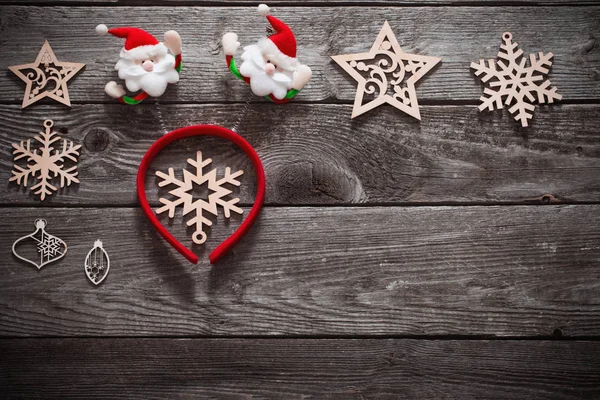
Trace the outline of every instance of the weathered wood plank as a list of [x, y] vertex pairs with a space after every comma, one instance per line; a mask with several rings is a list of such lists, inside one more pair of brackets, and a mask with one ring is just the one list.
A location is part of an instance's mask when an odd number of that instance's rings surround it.
[[[235, 335], [441, 335], [548, 336], [558, 332], [570, 337], [600, 335], [600, 206], [503, 206], [497, 207], [327, 207], [265, 208], [258, 223], [229, 256], [216, 266], [208, 266], [208, 253], [240, 224], [239, 217], [226, 224], [219, 218], [208, 235], [207, 248], [194, 246], [202, 261], [197, 267], [187, 263], [157, 236], [138, 209], [74, 209], [0, 208], [0, 259], [4, 260], [0, 285], [0, 336], [55, 336], [104, 335], [108, 336]], [[32, 231], [34, 218], [47, 218], [49, 232], [65, 240], [70, 248], [65, 260], [39, 270], [23, 264], [10, 254], [10, 243]], [[103, 239], [112, 261], [110, 275], [100, 287], [94, 287], [85, 276], [82, 265], [87, 252], [97, 238]], [[191, 245], [191, 233], [179, 216], [168, 228], [187, 245]]]
[[[551, 51], [556, 55], [550, 78], [567, 101], [598, 100], [600, 93], [600, 49], [595, 38], [600, 37], [600, 7], [342, 7], [277, 7], [277, 15], [293, 27], [300, 47], [298, 56], [315, 71], [313, 80], [300, 95], [297, 101], [353, 101], [356, 84], [330, 59], [331, 55], [369, 50], [385, 19], [389, 21], [405, 51], [438, 56], [444, 60], [441, 65], [420, 83], [417, 92], [422, 103], [441, 101], [467, 101], [476, 103], [482, 93], [481, 85], [469, 68], [470, 62], [496, 56], [503, 31], [511, 31], [526, 52]], [[121, 42], [113, 37], [96, 37], [94, 30], [96, 24], [143, 26], [159, 38], [166, 29], [175, 29], [181, 33], [184, 41], [184, 68], [181, 81], [160, 99], [164, 102], [174, 101], [197, 102], [264, 100], [252, 96], [245, 84], [233, 78], [227, 69], [219, 42], [225, 32], [233, 29], [239, 33], [244, 45], [264, 34], [264, 23], [251, 7], [34, 7], [5, 6], [0, 17], [0, 54], [0, 70], [7, 71], [8, 66], [32, 61], [44, 40], [49, 39], [59, 59], [87, 63], [86, 70], [70, 84], [71, 99], [76, 102], [112, 101], [102, 92], [106, 82], [117, 77], [114, 68]], [[24, 89], [18, 78], [8, 72], [0, 76], [0, 101], [20, 104]], [[69, 26], [68, 32], [63, 29], [67, 22]]]
[[[115, 104], [75, 106], [71, 111], [42, 107], [22, 112], [15, 106], [0, 106], [0, 143], [6, 151], [0, 152], [0, 181], [5, 182], [5, 190], [0, 191], [0, 204], [41, 204], [33, 195], [8, 181], [12, 167], [11, 143], [30, 138], [39, 131], [45, 118], [53, 118], [57, 129], [66, 129], [65, 137], [84, 144], [80, 164], [80, 183], [44, 201], [43, 205], [136, 205], [135, 180], [140, 160], [151, 144], [165, 132], [184, 126], [200, 123], [211, 123], [237, 129], [258, 151], [267, 170], [267, 204], [284, 204], [417, 203], [499, 203], [598, 202], [600, 196], [600, 105], [562, 105], [548, 111], [540, 110], [531, 127], [524, 132], [509, 115], [501, 113], [480, 114], [474, 106], [424, 106], [422, 112], [424, 119], [421, 123], [402, 116], [390, 108], [377, 109], [367, 121], [350, 121], [351, 105], [313, 105], [291, 104], [281, 109], [264, 104], [240, 105], [171, 105], [127, 107]], [[245, 204], [252, 204], [254, 196], [254, 177], [251, 165], [236, 147], [222, 141], [205, 138], [194, 138], [173, 146], [162, 154], [152, 166], [158, 169], [183, 168], [186, 160], [199, 149], [212, 158], [221, 174], [226, 166], [245, 169], [239, 194]], [[156, 178], [150, 172], [147, 182], [149, 200], [158, 205]]]
[[8, 398], [47, 398], [49, 392], [62, 399], [117, 398], [140, 399], [220, 398], [235, 399], [263, 398], [376, 399], [399, 398], [422, 399], [535, 399], [591, 399], [600, 397], [600, 343], [572, 341], [430, 341], [399, 339], [366, 340], [250, 339], [64, 339], [25, 340], [0, 340], [0, 372], [3, 382], [3, 395]]
[[[55, 6], [53, 5], [72, 6], [102, 5], [115, 6], [224, 6], [230, 5], [239, 6], [245, 3], [248, 7], [255, 6], [259, 3], [254, 0], [0, 0], [0, 5]], [[564, 6], [587, 5], [597, 5], [597, 1], [591, 0], [377, 0], [368, 2], [368, 7], [385, 6], [415, 6], [448, 5], [462, 6], [471, 5], [480, 5], [501, 6], [505, 7], [525, 5], [553, 5]], [[357, 6], [366, 4], [365, 0], [312, 0], [277, 0], [276, 2], [268, 1], [268, 5], [287, 6], [308, 6], [319, 7], [325, 4], [329, 6]]]

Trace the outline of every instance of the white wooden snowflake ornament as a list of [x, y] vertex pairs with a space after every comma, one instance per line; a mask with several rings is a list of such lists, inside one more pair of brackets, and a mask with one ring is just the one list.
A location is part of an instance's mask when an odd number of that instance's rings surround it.
[[[240, 183], [236, 178], [243, 174], [242, 170], [232, 173], [231, 168], [227, 167], [223, 179], [216, 179], [217, 173], [215, 168], [204, 174], [202, 169], [212, 163], [212, 159], [202, 160], [202, 152], [198, 150], [196, 160], [188, 159], [187, 163], [195, 168], [195, 174], [183, 168], [183, 180], [179, 180], [175, 176], [173, 167], [168, 169], [168, 175], [158, 170], [155, 174], [163, 179], [158, 183], [159, 187], [170, 185], [176, 185], [175, 189], [168, 192], [177, 199], [173, 200], [162, 198], [158, 199], [164, 206], [157, 209], [155, 213], [159, 214], [168, 211], [169, 218], [174, 218], [175, 211], [178, 206], [182, 206], [183, 216], [195, 210], [195, 217], [187, 221], [187, 226], [196, 225], [196, 230], [192, 237], [194, 243], [201, 244], [206, 241], [206, 234], [202, 229], [203, 225], [211, 226], [212, 222], [203, 215], [203, 210], [217, 216], [218, 206], [222, 208], [225, 217], [229, 219], [231, 211], [242, 215], [243, 210], [235, 205], [239, 202], [239, 198], [223, 199], [233, 192], [222, 185], [229, 184], [239, 187]], [[190, 192], [193, 188], [194, 183], [198, 185], [207, 184], [209, 190], [208, 201], [201, 199], [194, 200], [193, 196]]]
[[[38, 136], [33, 138], [42, 145], [37, 149], [32, 150], [31, 138], [18, 144], [13, 144], [14, 165], [10, 181], [16, 181], [17, 185], [27, 186], [29, 176], [40, 181], [29, 189], [43, 200], [48, 196], [59, 189], [50, 183], [55, 178], [60, 176], [60, 187], [70, 186], [72, 182], [79, 183], [76, 164], [66, 168], [65, 163], [68, 159], [73, 163], [77, 163], [81, 145], [74, 145], [73, 141], [63, 140], [57, 149], [53, 145], [62, 139], [56, 132], [52, 131], [53, 120], [46, 120], [43, 124], [46, 132], [40, 131]], [[20, 166], [15, 162], [25, 157], [27, 163], [24, 167]]]
[[526, 67], [527, 58], [522, 58], [523, 51], [518, 48], [518, 43], [512, 41], [512, 34], [506, 31], [502, 37], [504, 43], [500, 45], [500, 50], [497, 56], [500, 60], [496, 61], [492, 59], [486, 61], [482, 59], [477, 63], [472, 62], [470, 67], [475, 70], [475, 76], [484, 75], [480, 79], [489, 86], [484, 89], [484, 94], [480, 99], [482, 103], [479, 107], [480, 112], [486, 108], [490, 111], [501, 108], [505, 105], [509, 106], [514, 103], [508, 111], [514, 116], [515, 120], [520, 121], [523, 127], [528, 127], [528, 120], [532, 118], [535, 107], [532, 103], [537, 99], [538, 104], [553, 103], [554, 99], [559, 100], [563, 97], [557, 93], [557, 88], [552, 86], [550, 81], [543, 76], [547, 75], [552, 64], [552, 52], [545, 54], [541, 53], [529, 55], [530, 65]]

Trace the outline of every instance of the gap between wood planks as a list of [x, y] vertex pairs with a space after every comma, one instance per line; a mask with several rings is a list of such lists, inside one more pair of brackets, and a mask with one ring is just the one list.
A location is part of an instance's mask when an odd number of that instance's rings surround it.
[[560, 328], [556, 328], [552, 335], [516, 336], [501, 336], [476, 334], [454, 335], [429, 335], [425, 334], [421, 335], [401, 334], [367, 335], [363, 334], [335, 335], [279, 335], [275, 336], [263, 335], [180, 335], [173, 336], [163, 335], [144, 335], [140, 336], [130, 335], [105, 336], [89, 335], [76, 336], [68, 335], [55, 335], [28, 337], [18, 336], [0, 336], [0, 340], [28, 340], [83, 339], [105, 340], [126, 339], [162, 339], [166, 340], [189, 339], [222, 339], [245, 340], [259, 339], [278, 340], [342, 340], [346, 339], [371, 340], [387, 340], [391, 339], [406, 340], [441, 341], [472, 341], [476, 340], [495, 341], [548, 341], [593, 342], [600, 341], [600, 336], [584, 335], [564, 336]]
[[[326, 208], [330, 207], [349, 208], [401, 207], [406, 208], [435, 207], [508, 207], [539, 206], [600, 205], [600, 201], [553, 201], [544, 200], [544, 195], [539, 201], [523, 202], [468, 202], [394, 202], [384, 203], [380, 202], [376, 203], [336, 203], [326, 204], [322, 203], [308, 204], [264, 204], [263, 208]], [[72, 209], [107, 209], [111, 208], [126, 209], [136, 209], [141, 207], [137, 205], [107, 204], [90, 204], [86, 205], [68, 204], [45, 204], [41, 202], [36, 204], [28, 203], [18, 203], [4, 204], [0, 205], [0, 209], [26, 208], [37, 207], [41, 209], [63, 208]], [[240, 202], [237, 205], [241, 207], [251, 207], [253, 203]], [[155, 208], [158, 204], [150, 204]]]
[[[267, 101], [263, 101], [258, 99], [247, 101], [219, 101], [212, 100], [208, 102], [196, 101], [160, 100], [160, 105], [200, 105], [204, 106], [215, 105], [239, 105], [250, 104], [252, 105], [271, 104]], [[419, 101], [419, 106], [470, 106], [477, 107], [481, 104], [479, 100], [447, 100], [425, 99]], [[293, 101], [294, 104], [303, 105], [353, 105], [353, 100], [345, 100], [329, 99], [321, 101], [307, 100], [298, 99]], [[571, 99], [562, 100], [552, 104], [552, 106], [569, 105], [596, 105], [600, 104], [600, 99]], [[111, 105], [115, 104], [114, 98], [96, 101], [71, 101], [71, 105], [103, 105], [107, 104]], [[155, 107], [159, 105], [159, 100], [150, 99], [134, 107], [150, 106]], [[13, 106], [21, 106], [21, 101], [4, 101], [0, 100], [0, 105]], [[41, 106], [50, 106], [57, 103], [45, 99], [35, 103]], [[549, 107], [546, 103], [541, 105], [536, 103], [535, 107]]]

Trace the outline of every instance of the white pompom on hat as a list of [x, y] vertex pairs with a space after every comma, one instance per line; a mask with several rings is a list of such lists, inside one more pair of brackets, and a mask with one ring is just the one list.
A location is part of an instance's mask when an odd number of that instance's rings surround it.
[[97, 34], [100, 35], [106, 35], [108, 32], [108, 27], [104, 24], [98, 24], [95, 29]]
[[261, 16], [265, 17], [270, 14], [270, 9], [268, 5], [264, 4], [260, 4], [258, 7], [258, 12]]

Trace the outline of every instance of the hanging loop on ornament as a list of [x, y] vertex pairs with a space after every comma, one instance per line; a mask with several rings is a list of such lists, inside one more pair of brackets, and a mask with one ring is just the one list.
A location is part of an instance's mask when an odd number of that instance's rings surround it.
[[108, 255], [104, 248], [101, 240], [96, 240], [94, 243], [94, 247], [89, 251], [86, 257], [84, 265], [84, 270], [88, 278], [93, 284], [97, 285], [104, 281], [109, 272], [110, 266], [110, 260]]
[[202, 231], [198, 231], [194, 233], [192, 237], [194, 243], [198, 244], [202, 244], [206, 241], [207, 237], [206, 233]]
[[54, 125], [53, 120], [48, 120], [50, 119], [43, 121], [43, 126], [48, 129], [51, 129], [53, 126]]
[[[45, 265], [58, 260], [65, 256], [67, 249], [67, 245], [63, 240], [48, 233], [44, 230], [48, 222], [44, 219], [36, 219], [34, 223], [36, 230], [32, 233], [18, 239], [13, 243], [12, 252], [17, 258], [33, 265], [40, 269]], [[36, 248], [36, 250], [39, 255], [39, 260], [35, 259], [33, 260], [19, 253], [17, 250], [18, 245], [27, 242], [32, 243]]]

